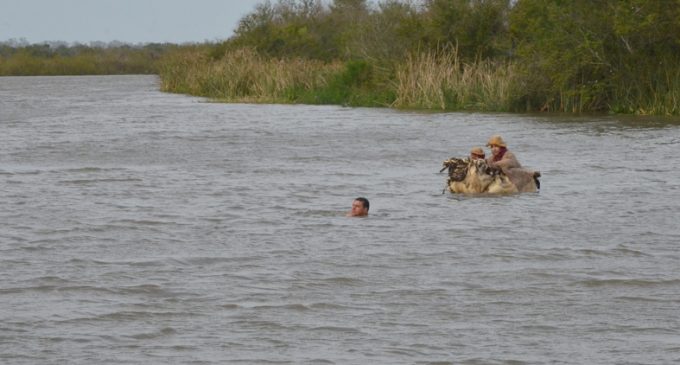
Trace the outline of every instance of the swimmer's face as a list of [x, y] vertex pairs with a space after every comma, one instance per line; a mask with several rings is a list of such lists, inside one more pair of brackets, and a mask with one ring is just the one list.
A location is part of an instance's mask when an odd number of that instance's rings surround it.
[[362, 202], [358, 200], [354, 200], [352, 204], [352, 208], [350, 214], [352, 216], [366, 216], [368, 213], [368, 209], [365, 208]]

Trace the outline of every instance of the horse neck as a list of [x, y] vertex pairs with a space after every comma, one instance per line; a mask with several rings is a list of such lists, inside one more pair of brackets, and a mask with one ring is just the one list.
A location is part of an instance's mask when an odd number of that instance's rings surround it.
[[479, 172], [477, 164], [471, 163], [468, 170], [466, 177], [467, 184], [472, 191], [479, 193], [486, 192], [493, 181], [494, 180], [492, 176], [485, 174]]

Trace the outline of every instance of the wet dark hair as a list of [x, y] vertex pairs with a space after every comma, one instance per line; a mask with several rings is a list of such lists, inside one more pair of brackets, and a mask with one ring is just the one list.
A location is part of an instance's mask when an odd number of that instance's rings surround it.
[[370, 205], [368, 199], [367, 199], [363, 197], [359, 197], [354, 200], [362, 202], [363, 207], [369, 210]]

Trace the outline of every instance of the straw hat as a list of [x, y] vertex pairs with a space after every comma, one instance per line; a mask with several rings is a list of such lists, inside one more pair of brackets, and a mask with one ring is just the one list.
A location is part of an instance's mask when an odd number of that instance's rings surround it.
[[485, 155], [485, 154], [484, 150], [480, 147], [473, 147], [470, 152], [471, 155], [475, 155], [483, 158]]
[[506, 143], [504, 141], [500, 135], [495, 135], [491, 136], [487, 143], [487, 146], [492, 147], [492, 146], [507, 147]]

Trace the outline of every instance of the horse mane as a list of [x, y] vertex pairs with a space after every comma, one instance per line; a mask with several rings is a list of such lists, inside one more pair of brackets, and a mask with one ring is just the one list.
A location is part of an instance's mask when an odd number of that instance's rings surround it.
[[473, 160], [468, 163], [470, 164], [474, 164], [477, 169], [478, 172], [492, 176], [504, 175], [504, 174], [501, 168], [489, 166], [485, 159], [476, 159], [478, 160]]

